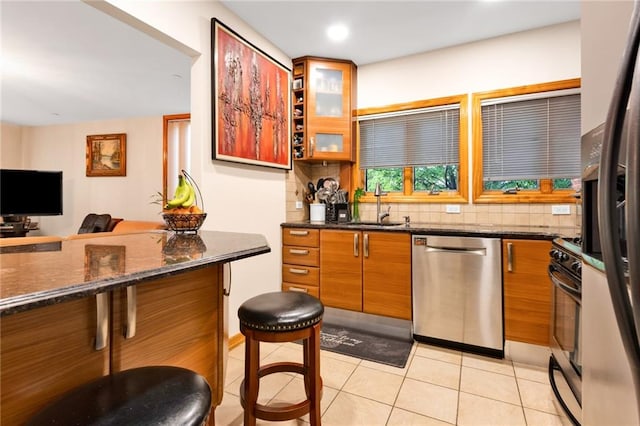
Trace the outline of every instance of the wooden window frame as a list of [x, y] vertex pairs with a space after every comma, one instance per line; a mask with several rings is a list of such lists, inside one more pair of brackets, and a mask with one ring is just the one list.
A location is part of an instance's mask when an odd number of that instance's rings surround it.
[[476, 93], [472, 93], [472, 135], [473, 145], [472, 150], [473, 158], [472, 162], [473, 174], [473, 203], [575, 203], [575, 189], [565, 189], [553, 190], [553, 179], [539, 179], [540, 187], [538, 191], [532, 190], [520, 191], [515, 194], [505, 194], [500, 191], [484, 189], [483, 174], [483, 141], [481, 101], [489, 99], [498, 98], [559, 90], [581, 88], [581, 78], [576, 78], [551, 82]]
[[[369, 108], [358, 109], [355, 116], [407, 111], [423, 108], [434, 107], [456, 104], [460, 104], [458, 177], [458, 191], [454, 193], [442, 192], [437, 195], [429, 195], [427, 191], [413, 191], [413, 167], [403, 167], [403, 192], [389, 192], [384, 198], [384, 203], [468, 203], [468, 123], [469, 117], [468, 112], [469, 96], [465, 94], [405, 103]], [[352, 180], [351, 195], [359, 187], [365, 188], [365, 171], [360, 169], [360, 132], [359, 125], [356, 125], [356, 161], [352, 170]], [[360, 202], [376, 202], [376, 198], [371, 191], [360, 198]]]
[[162, 193], [163, 198], [162, 205], [164, 206], [169, 198], [168, 189], [168, 180], [169, 178], [168, 173], [169, 139], [168, 141], [169, 125], [170, 122], [175, 121], [190, 120], [191, 116], [190, 112], [181, 114], [163, 115], [163, 170]]

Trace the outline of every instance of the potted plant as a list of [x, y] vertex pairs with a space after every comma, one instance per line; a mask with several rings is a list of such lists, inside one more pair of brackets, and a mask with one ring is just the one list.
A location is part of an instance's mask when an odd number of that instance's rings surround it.
[[365, 194], [365, 192], [363, 188], [360, 187], [355, 190], [354, 195], [353, 210], [352, 221], [355, 222], [359, 222], [360, 220], [359, 209], [359, 201], [361, 197]]

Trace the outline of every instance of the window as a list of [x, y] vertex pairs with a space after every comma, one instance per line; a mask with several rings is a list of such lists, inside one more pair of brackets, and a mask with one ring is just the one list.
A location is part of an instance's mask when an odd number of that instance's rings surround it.
[[178, 181], [177, 177], [181, 170], [191, 171], [190, 150], [190, 114], [163, 115], [163, 205], [174, 191]]
[[544, 84], [473, 94], [474, 121], [473, 128], [474, 161], [474, 201], [511, 203], [526, 202], [563, 202], [576, 201], [571, 197], [575, 193], [571, 180], [580, 177], [580, 108], [579, 79], [575, 79]]
[[442, 202], [465, 202], [467, 194], [467, 96], [461, 96], [444, 98], [358, 111], [359, 135], [359, 147], [358, 167], [361, 171], [356, 185], [364, 187], [370, 197], [378, 181], [388, 194], [384, 201], [391, 202], [431, 201]]

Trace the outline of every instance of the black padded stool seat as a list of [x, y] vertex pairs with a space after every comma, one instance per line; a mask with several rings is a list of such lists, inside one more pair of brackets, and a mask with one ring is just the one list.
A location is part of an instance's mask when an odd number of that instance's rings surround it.
[[[324, 307], [320, 300], [305, 293], [288, 291], [262, 294], [246, 301], [239, 307], [238, 314], [240, 322], [240, 330], [245, 337], [245, 375], [240, 387], [240, 399], [244, 412], [244, 426], [255, 426], [257, 418], [273, 421], [290, 420], [298, 418], [308, 413], [311, 426], [320, 425], [320, 405], [322, 385], [320, 374], [320, 332]], [[279, 372], [294, 372], [304, 376], [306, 399], [300, 403], [284, 406], [274, 406], [262, 405], [257, 402], [260, 377]], [[290, 342], [302, 340], [303, 346], [303, 363], [289, 362], [278, 362], [260, 367], [259, 342]]]
[[324, 308], [321, 302], [316, 298], [305, 293], [289, 291], [268, 293], [257, 296], [246, 301], [239, 307], [238, 315], [241, 325], [247, 328], [264, 331], [290, 331], [308, 327], [317, 323], [322, 319]]
[[153, 366], [132, 369], [106, 376], [77, 388], [46, 407], [29, 420], [28, 425], [97, 425], [202, 425], [207, 419], [211, 406], [211, 390], [205, 379], [194, 372], [183, 368], [167, 366]]

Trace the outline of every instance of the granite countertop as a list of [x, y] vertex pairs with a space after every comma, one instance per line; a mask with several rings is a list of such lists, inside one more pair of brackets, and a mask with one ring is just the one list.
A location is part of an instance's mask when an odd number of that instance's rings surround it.
[[407, 224], [395, 222], [391, 224], [379, 225], [372, 222], [359, 223], [316, 223], [307, 221], [281, 223], [282, 227], [291, 227], [321, 229], [364, 230], [388, 232], [403, 232], [413, 234], [421, 234], [494, 238], [533, 239], [539, 239], [550, 240], [558, 236], [573, 237], [578, 234], [578, 230], [574, 227], [523, 226], [515, 225], [473, 224], [437, 223], [429, 223], [411, 222]]
[[257, 234], [203, 231], [198, 234], [177, 234], [165, 231], [151, 231], [137, 234], [117, 234], [64, 241], [26, 251], [17, 245], [15, 254], [8, 252], [6, 246], [0, 256], [0, 316], [6, 315], [75, 298], [85, 297], [109, 290], [208, 266], [212, 264], [229, 262], [270, 252], [270, 248], [264, 236]]

